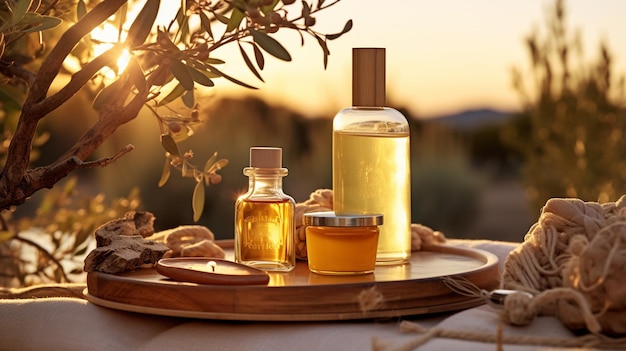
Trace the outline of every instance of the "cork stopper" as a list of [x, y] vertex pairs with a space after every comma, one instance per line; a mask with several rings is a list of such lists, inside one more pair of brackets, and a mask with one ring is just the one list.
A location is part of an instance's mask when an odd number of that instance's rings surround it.
[[257, 168], [282, 168], [282, 148], [270, 147], [250, 147], [250, 167]]
[[386, 105], [385, 74], [385, 48], [353, 48], [352, 96], [352, 106], [373, 107], [383, 107]]

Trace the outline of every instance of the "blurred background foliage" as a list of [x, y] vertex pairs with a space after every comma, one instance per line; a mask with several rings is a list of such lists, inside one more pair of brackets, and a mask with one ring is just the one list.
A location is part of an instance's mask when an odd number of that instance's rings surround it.
[[626, 192], [626, 139], [624, 135], [626, 124], [626, 111], [624, 107], [624, 75], [616, 77], [612, 70], [612, 56], [607, 42], [600, 42], [597, 58], [588, 64], [584, 62], [580, 33], [572, 32], [568, 26], [565, 7], [562, 0], [558, 0], [548, 15], [545, 33], [533, 33], [526, 38], [526, 45], [530, 62], [529, 72], [513, 69], [513, 84], [524, 104], [524, 109], [512, 125], [503, 132], [504, 139], [524, 156], [523, 180], [527, 187], [527, 194], [533, 208], [537, 211], [551, 197], [574, 197], [589, 201], [607, 202], [616, 200]]
[[[393, 102], [393, 96], [389, 96], [389, 105], [405, 114], [411, 126], [412, 220], [442, 231], [449, 237], [522, 241], [546, 200], [552, 197], [577, 197], [587, 201], [615, 201], [626, 192], [626, 140], [623, 134], [626, 121], [623, 86], [624, 80], [612, 73], [609, 43], [600, 43], [596, 60], [585, 62], [579, 37], [567, 31], [567, 12], [562, 1], [556, 0], [545, 25], [545, 32], [533, 32], [527, 37], [528, 67], [512, 69], [512, 88], [517, 90], [524, 104], [523, 111], [493, 116], [495, 111], [481, 110], [448, 118], [423, 119]], [[207, 189], [205, 211], [198, 224], [207, 225], [219, 239], [233, 238], [234, 200], [247, 189], [248, 181], [241, 171], [248, 165], [249, 147], [254, 146], [275, 146], [284, 148], [283, 163], [290, 171], [283, 188], [299, 202], [306, 200], [313, 190], [331, 187], [331, 160], [332, 116], [313, 116], [294, 111], [272, 102], [248, 96], [225, 97], [203, 96], [200, 117], [204, 122], [192, 138], [181, 143], [181, 149], [194, 149], [195, 157], [206, 159], [216, 150], [230, 163], [221, 171], [223, 182]], [[83, 222], [83, 215], [98, 214], [94, 220], [102, 222], [128, 208], [139, 208], [155, 213], [157, 230], [193, 223], [193, 214], [189, 205], [195, 183], [172, 179], [161, 188], [157, 187], [163, 162], [158, 127], [146, 114], [123, 128], [99, 150], [105, 156], [132, 142], [136, 149], [107, 168], [78, 172], [78, 183], [66, 188], [79, 197], [92, 202], [73, 201], [80, 206], [63, 216]], [[54, 150], [76, 137], [68, 126], [76, 123], [75, 116], [88, 99], [78, 94], [44, 129], [49, 138], [37, 162], [45, 163]], [[38, 217], [48, 195], [44, 191], [13, 213], [13, 219]], [[90, 210], [97, 199], [101, 212]], [[92, 231], [94, 223], [81, 226]], [[55, 224], [59, 216], [47, 218]], [[112, 199], [108, 204], [100, 193]]]

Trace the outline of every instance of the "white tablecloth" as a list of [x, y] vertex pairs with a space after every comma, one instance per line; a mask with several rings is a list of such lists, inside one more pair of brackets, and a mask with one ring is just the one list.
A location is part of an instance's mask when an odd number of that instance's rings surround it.
[[[244, 350], [295, 350], [299, 351], [316, 350], [324, 351], [337, 350], [392, 350], [400, 348], [416, 340], [421, 334], [408, 334], [400, 332], [399, 319], [390, 320], [323, 322], [241, 322], [200, 320], [147, 315], [114, 310], [100, 307], [81, 299], [63, 298], [41, 298], [37, 299], [0, 300], [0, 350]], [[462, 331], [495, 335], [500, 324], [496, 312], [487, 305], [459, 312], [437, 315], [410, 317], [404, 318], [426, 328], [437, 328], [449, 331]], [[573, 338], [572, 334], [562, 326], [558, 320], [550, 317], [540, 317], [532, 325], [522, 328], [504, 326], [503, 335], [530, 335], [557, 338]], [[418, 350], [495, 350], [495, 344], [487, 342], [476, 342], [455, 338], [434, 337], [421, 346]], [[496, 254], [502, 264], [509, 251], [519, 244], [501, 242], [467, 240], [450, 242], [451, 244], [479, 248]], [[536, 345], [505, 345], [505, 351], [522, 350], [538, 350]]]

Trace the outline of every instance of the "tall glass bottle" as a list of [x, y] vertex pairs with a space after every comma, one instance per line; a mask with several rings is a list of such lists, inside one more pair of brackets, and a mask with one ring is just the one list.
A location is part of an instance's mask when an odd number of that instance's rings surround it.
[[235, 261], [250, 266], [268, 271], [291, 271], [295, 266], [295, 251], [294, 240], [295, 224], [294, 220], [295, 210], [295, 202], [293, 198], [283, 192], [282, 185], [282, 178], [288, 174], [288, 170], [282, 167], [282, 148], [252, 147], [250, 151], [250, 167], [244, 168], [243, 173], [249, 177], [249, 187], [248, 192], [240, 196], [235, 202]]
[[377, 264], [395, 264], [407, 262], [411, 254], [411, 237], [410, 232], [411, 210], [409, 125], [405, 117], [394, 109], [386, 107], [385, 76], [385, 48], [354, 48], [353, 53], [353, 106], [339, 111], [333, 120], [333, 171], [334, 211], [338, 214], [373, 213], [382, 213], [386, 221], [381, 227], [377, 252]]

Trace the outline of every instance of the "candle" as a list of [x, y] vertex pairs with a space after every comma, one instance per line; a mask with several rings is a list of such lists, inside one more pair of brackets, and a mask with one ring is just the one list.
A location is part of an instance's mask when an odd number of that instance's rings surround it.
[[177, 281], [205, 284], [238, 285], [267, 284], [269, 281], [269, 275], [264, 271], [230, 261], [211, 258], [206, 258], [185, 257], [181, 258], [172, 258], [162, 259], [157, 263], [156, 270], [161, 274]]

